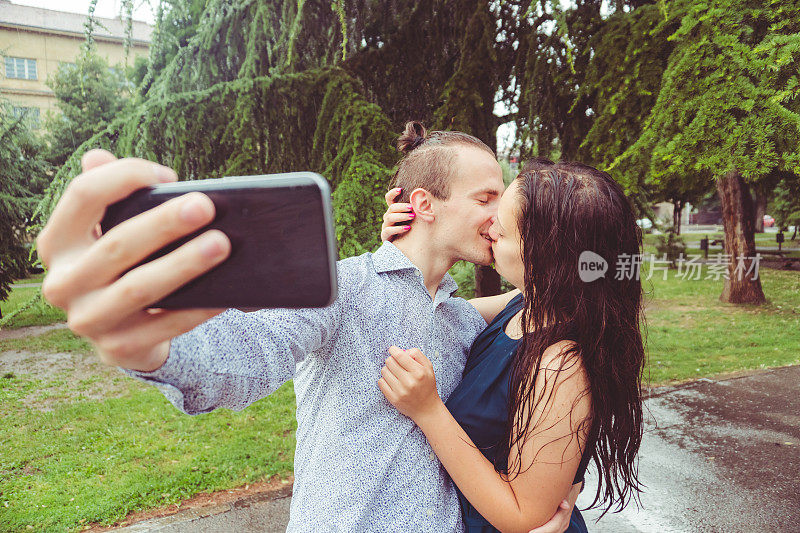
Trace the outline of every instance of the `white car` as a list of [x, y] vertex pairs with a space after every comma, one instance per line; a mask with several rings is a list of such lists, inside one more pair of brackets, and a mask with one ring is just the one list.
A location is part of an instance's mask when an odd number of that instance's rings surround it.
[[652, 229], [653, 225], [651, 220], [647, 218], [641, 218], [643, 219], [638, 219], [636, 222], [639, 227], [645, 230]]

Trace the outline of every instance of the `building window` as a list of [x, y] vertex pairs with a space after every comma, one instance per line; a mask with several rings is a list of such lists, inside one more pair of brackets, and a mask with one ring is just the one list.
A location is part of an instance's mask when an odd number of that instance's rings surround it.
[[10, 57], [6, 57], [5, 62], [6, 78], [33, 80], [37, 80], [37, 76], [36, 59], [29, 59]]
[[40, 124], [40, 109], [37, 107], [31, 107], [13, 106], [13, 115], [17, 118], [21, 118], [29, 121], [30, 125], [34, 128], [38, 128]]

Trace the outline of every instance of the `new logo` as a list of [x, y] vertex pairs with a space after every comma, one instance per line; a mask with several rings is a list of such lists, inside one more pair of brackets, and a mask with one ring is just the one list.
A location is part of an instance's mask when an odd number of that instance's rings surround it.
[[582, 281], [588, 283], [603, 277], [608, 270], [608, 263], [603, 257], [591, 251], [583, 251], [579, 257], [578, 264], [579, 276]]

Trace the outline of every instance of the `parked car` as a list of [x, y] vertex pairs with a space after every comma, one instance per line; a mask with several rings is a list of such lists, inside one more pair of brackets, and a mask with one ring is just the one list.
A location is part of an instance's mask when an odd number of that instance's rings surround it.
[[638, 226], [644, 230], [647, 230], [652, 229], [653, 225], [652, 221], [650, 219], [646, 218], [641, 218], [643, 219], [638, 219], [636, 222]]
[[765, 214], [763, 217], [763, 223], [764, 227], [773, 227], [775, 223], [775, 221], [773, 217]]

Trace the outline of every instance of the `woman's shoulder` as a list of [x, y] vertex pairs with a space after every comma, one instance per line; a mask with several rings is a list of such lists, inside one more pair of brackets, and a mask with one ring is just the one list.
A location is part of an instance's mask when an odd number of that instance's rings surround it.
[[555, 342], [549, 346], [543, 351], [541, 359], [540, 368], [550, 372], [559, 372], [558, 381], [567, 380], [577, 382], [576, 384], [584, 385], [588, 384], [588, 378], [581, 353], [579, 344], [574, 340], [566, 338]]

